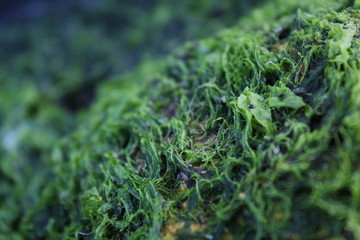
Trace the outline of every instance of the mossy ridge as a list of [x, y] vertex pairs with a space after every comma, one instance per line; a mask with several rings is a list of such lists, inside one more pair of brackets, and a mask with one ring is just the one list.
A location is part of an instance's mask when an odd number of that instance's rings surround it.
[[[82, 197], [80, 203], [84, 224], [75, 228], [80, 236], [98, 239], [158, 239], [162, 237], [169, 239], [219, 239], [276, 238], [301, 239], [305, 237], [314, 239], [332, 237], [359, 238], [359, 175], [357, 157], [359, 153], [359, 81], [359, 41], [358, 20], [360, 12], [354, 9], [338, 12], [329, 11], [310, 16], [299, 11], [295, 18], [289, 16], [286, 21], [290, 29], [289, 36], [282, 40], [272, 31], [248, 33], [235, 29], [211, 39], [187, 45], [167, 61], [162, 71], [154, 64], [149, 64], [142, 74], [128, 76], [129, 80], [109, 84], [102, 89], [104, 95], [85, 118], [85, 127], [78, 131], [65, 147], [59, 149], [58, 160], [68, 164], [62, 164], [61, 175], [66, 186], [61, 190], [72, 189], [62, 200], [88, 189]], [[155, 70], [160, 73], [138, 86], [138, 81]], [[242, 96], [247, 96], [249, 103], [246, 109]], [[75, 189], [78, 180], [81, 184]], [[254, 113], [260, 107], [262, 111]]]
[[[51, 227], [56, 219], [57, 233], [65, 224], [59, 219], [66, 219], [65, 214], [57, 201], [52, 182], [50, 152], [54, 145], [63, 135], [73, 131], [77, 116], [88, 107], [94, 98], [97, 84], [132, 67], [144, 59], [162, 55], [186, 39], [202, 38], [233, 23], [244, 12], [242, 8], [233, 8], [234, 4], [247, 5], [249, 9], [254, 2], [249, 3], [230, 0], [221, 2], [213, 0], [197, 1], [186, 0], [182, 1], [142, 0], [107, 0], [92, 4], [87, 1], [64, 1], [60, 4], [69, 10], [64, 14], [60, 8], [39, 18], [3, 24], [3, 15], [1, 20], [0, 55], [0, 187], [1, 206], [0, 211], [0, 239], [39, 239], [47, 232], [46, 225], [51, 216]], [[43, 200], [38, 196], [46, 188]], [[159, 41], [166, 38], [160, 46]], [[197, 26], [202, 26], [200, 32]]]
[[184, 46], [160, 68], [155, 63], [145, 66], [142, 73], [133, 74], [103, 87], [103, 95], [89, 113], [84, 116], [84, 127], [57, 149], [55, 156], [59, 162], [60, 190], [63, 194], [61, 203], [69, 209], [74, 223], [77, 217], [73, 207], [76, 195], [86, 190], [79, 202], [84, 222], [81, 226], [73, 225], [68, 231], [70, 237], [76, 231], [79, 236], [96, 239], [220, 239], [259, 239], [263, 238], [312, 239], [335, 237], [340, 238], [359, 238], [359, 175], [357, 157], [359, 153], [359, 80], [360, 76], [358, 19], [360, 14], [359, 10], [351, 9], [339, 12], [331, 11], [309, 14], [300, 11], [284, 20], [288, 33], [286, 37], [280, 37], [281, 33], [273, 30], [252, 32], [233, 29], [210, 39]]
[[[58, 155], [60, 161], [68, 160], [71, 165], [65, 165], [62, 175], [68, 184], [82, 183], [79, 188], [62, 199], [87, 189], [81, 200], [83, 219], [91, 221], [79, 228], [80, 234], [93, 238], [157, 239], [162, 238], [223, 239], [285, 237], [290, 239], [336, 237], [359, 237], [359, 194], [357, 190], [359, 175], [356, 159], [359, 152], [359, 126], [356, 122], [359, 115], [359, 54], [358, 9], [307, 16], [299, 12], [296, 18], [287, 20], [291, 30], [287, 39], [276, 40], [272, 31], [246, 33], [236, 29], [196, 44], [189, 44], [168, 60], [163, 70], [141, 86], [137, 86], [137, 79], [145, 80], [140, 77], [154, 71], [151, 63], [141, 76], [129, 75], [129, 81], [115, 82], [103, 88], [104, 95], [88, 115], [88, 123]], [[251, 103], [246, 107], [240, 99], [245, 94]], [[273, 50], [276, 44], [284, 45], [281, 51]], [[252, 113], [260, 106], [266, 112]], [[69, 172], [74, 174], [73, 182], [69, 182]]]

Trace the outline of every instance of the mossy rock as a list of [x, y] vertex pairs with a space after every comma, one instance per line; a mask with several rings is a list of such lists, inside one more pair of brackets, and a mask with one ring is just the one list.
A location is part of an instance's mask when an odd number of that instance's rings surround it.
[[143, 64], [134, 71], [101, 85], [94, 105], [79, 117], [78, 129], [70, 136], [61, 140], [53, 151], [51, 169], [54, 175], [54, 182], [49, 182], [41, 196], [42, 204], [30, 214], [41, 231], [31, 230], [36, 235], [51, 239], [220, 239], [360, 239], [360, 173], [358, 160], [360, 153], [360, 34], [359, 30], [360, 14], [356, 1], [286, 1], [278, 0], [265, 4], [240, 21], [238, 25], [205, 40], [185, 44], [166, 59]]
[[[234, 4], [247, 5], [247, 1], [240, 3], [230, 0], [219, 2], [214, 0], [198, 1], [127, 0], [81, 1], [64, 0], [58, 1], [29, 1], [19, 6], [21, 15], [10, 19], [2, 15], [0, 21], [0, 107], [0, 235], [0, 239], [28, 239], [32, 237], [38, 240], [46, 230], [46, 226], [50, 216], [55, 217], [57, 210], [46, 205], [39, 195], [46, 186], [53, 184], [43, 179], [52, 179], [50, 151], [61, 137], [72, 132], [76, 125], [76, 120], [95, 98], [97, 85], [133, 68], [139, 62], [162, 56], [174, 47], [190, 39], [198, 39], [210, 35], [234, 22], [245, 12], [245, 8], [231, 8]], [[29, 16], [40, 9], [42, 16]], [[39, 9], [30, 5], [35, 2], [39, 2]], [[30, 15], [26, 11], [26, 6], [30, 6]], [[17, 10], [7, 15], [16, 15]], [[34, 220], [33, 212], [38, 214]], [[162, 45], [158, 43], [166, 39]]]

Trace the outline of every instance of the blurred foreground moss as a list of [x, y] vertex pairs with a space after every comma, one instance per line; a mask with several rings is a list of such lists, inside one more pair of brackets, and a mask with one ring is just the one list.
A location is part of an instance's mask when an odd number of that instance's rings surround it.
[[[360, 153], [360, 34], [359, 30], [360, 12], [351, 1], [278, 1], [268, 2], [241, 20], [236, 27], [223, 31], [211, 38], [186, 44], [166, 59], [144, 63], [133, 71], [98, 86], [98, 96], [91, 108], [79, 115], [77, 130], [68, 137], [62, 139], [52, 151], [51, 161], [45, 161], [51, 172], [48, 181], [38, 180], [43, 189], [37, 203], [10, 226], [5, 223], [1, 226], [2, 232], [13, 238], [76, 239], [304, 239], [360, 239], [360, 175], [358, 157]], [[0, 213], [11, 215], [19, 203], [10, 200], [14, 207]], [[50, 116], [62, 114], [55, 111]]]

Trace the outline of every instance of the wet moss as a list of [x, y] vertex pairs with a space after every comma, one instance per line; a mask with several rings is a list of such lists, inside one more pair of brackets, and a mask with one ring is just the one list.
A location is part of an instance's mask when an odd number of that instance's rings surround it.
[[[354, 5], [348, 6], [348, 1], [285, 1], [277, 0], [260, 7], [241, 20], [236, 26], [195, 44], [189, 43], [175, 50], [167, 59], [144, 63], [133, 71], [98, 86], [98, 97], [92, 106], [80, 116], [77, 128], [72, 134], [61, 140], [53, 150], [52, 162], [49, 166], [54, 176], [41, 197], [44, 209], [57, 199], [58, 207], [52, 214], [37, 215], [39, 220], [46, 218], [48, 233], [41, 233], [48, 238], [87, 239], [348, 239], [360, 239], [360, 193], [358, 189], [360, 178], [358, 158], [360, 151], [360, 72], [358, 28], [360, 12]], [[275, 34], [280, 26], [285, 29], [284, 34]]]

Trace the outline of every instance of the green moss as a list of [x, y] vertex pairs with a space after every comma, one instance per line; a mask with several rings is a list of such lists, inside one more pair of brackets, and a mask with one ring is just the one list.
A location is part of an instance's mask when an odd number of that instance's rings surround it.
[[166, 59], [143, 64], [134, 71], [101, 85], [94, 105], [80, 116], [78, 128], [72, 135], [62, 140], [53, 151], [51, 168], [55, 176], [54, 182], [47, 185], [42, 197], [43, 205], [32, 212], [34, 219], [47, 222], [48, 233], [40, 233], [47, 238], [90, 239], [353, 239], [360, 238], [360, 194], [359, 190], [360, 178], [358, 157], [360, 153], [360, 98], [359, 23], [360, 11], [347, 1], [282, 1], [278, 0], [260, 7], [233, 28], [222, 32], [212, 38], [184, 45]]
[[[57, 218], [57, 225], [65, 225], [60, 219], [65, 218], [61, 212], [62, 207], [58, 206], [51, 181], [53, 177], [50, 152], [60, 137], [73, 131], [77, 118], [92, 102], [96, 94], [96, 85], [129, 70], [145, 59], [159, 57], [184, 41], [197, 39], [206, 36], [233, 23], [246, 10], [242, 8], [232, 8], [234, 0], [218, 2], [211, 0], [194, 3], [188, 0], [178, 1], [147, 0], [127, 1], [106, 0], [98, 2], [64, 0], [60, 5], [64, 8], [53, 9], [42, 17], [20, 21], [6, 21], [5, 17], [1, 17], [0, 54], [0, 196], [1, 203], [0, 212], [0, 239], [38, 239], [47, 232], [46, 227], [50, 217]], [[47, 187], [44, 199], [39, 198], [40, 193]], [[247, 5], [246, 1], [241, 6]]]
[[[242, 31], [242, 24], [213, 38], [186, 45], [178, 50], [162, 64], [157, 63], [144, 65], [133, 73], [102, 86], [97, 102], [84, 117], [80, 129], [71, 137], [58, 146], [57, 155], [59, 182], [63, 205], [70, 213], [73, 225], [67, 232], [96, 239], [259, 239], [286, 239], [359, 238], [359, 177], [357, 157], [359, 153], [359, 60], [358, 19], [360, 12], [354, 9], [335, 10], [339, 7], [346, 8], [340, 4], [333, 10], [311, 9], [312, 14], [289, 7], [289, 15], [281, 16], [281, 30], [278, 18], [269, 19], [262, 29], [246, 26]], [[81, 206], [77, 213], [73, 205]], [[83, 222], [75, 224], [80, 216]]]

